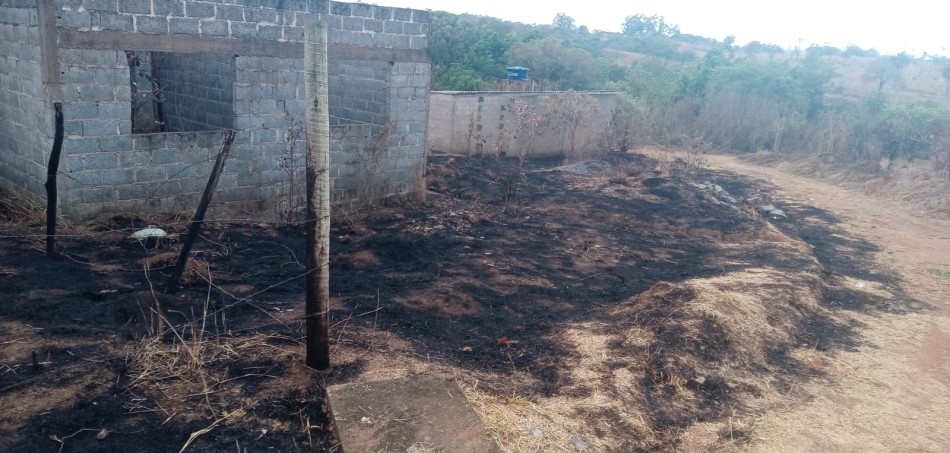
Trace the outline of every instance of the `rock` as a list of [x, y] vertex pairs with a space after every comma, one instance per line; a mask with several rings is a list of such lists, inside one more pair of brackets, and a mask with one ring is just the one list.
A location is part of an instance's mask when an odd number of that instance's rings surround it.
[[589, 446], [589, 444], [588, 443], [583, 441], [577, 437], [576, 436], [572, 436], [570, 440], [574, 447], [577, 451], [582, 451], [586, 450]]
[[131, 236], [131, 238], [141, 241], [151, 238], [162, 238], [167, 236], [167, 233], [163, 229], [151, 227], [134, 232]]

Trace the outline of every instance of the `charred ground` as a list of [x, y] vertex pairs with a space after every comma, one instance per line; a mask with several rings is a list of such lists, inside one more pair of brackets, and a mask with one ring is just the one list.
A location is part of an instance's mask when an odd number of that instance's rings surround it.
[[[0, 339], [0, 428], [4, 451], [167, 451], [181, 448], [193, 433], [212, 426], [189, 446], [189, 452], [239, 448], [288, 450], [332, 449], [322, 408], [325, 385], [421, 373], [448, 373], [465, 386], [502, 447], [512, 450], [565, 445], [559, 430], [585, 437], [597, 450], [665, 450], [692, 440], [687, 433], [701, 424], [713, 433], [702, 445], [738, 443], [751, 427], [732, 420], [783, 404], [795, 382], [823, 378], [821, 355], [858, 346], [860, 327], [835, 314], [842, 310], [902, 311], [927, 309], [903, 295], [898, 279], [876, 263], [877, 246], [841, 231], [833, 214], [805, 205], [783, 204], [789, 219], [764, 219], [746, 207], [724, 205], [688, 184], [693, 181], [713, 180], [738, 198], [771, 192], [767, 183], [702, 169], [690, 162], [616, 153], [597, 164], [562, 166], [556, 161], [531, 161], [523, 168], [513, 159], [431, 157], [428, 202], [384, 207], [336, 217], [330, 248], [334, 369], [323, 376], [303, 367], [303, 230], [299, 225], [230, 219], [211, 222], [203, 231], [185, 287], [175, 296], [160, 293], [177, 243], [169, 242], [151, 250], [128, 238], [133, 230], [152, 224], [183, 233], [187, 217], [157, 218], [130, 215], [64, 229], [59, 259], [47, 259], [42, 252], [42, 225], [10, 203], [0, 206]], [[854, 290], [853, 280], [876, 285], [890, 297]], [[527, 426], [545, 426], [545, 437], [535, 440]], [[95, 437], [103, 428], [111, 432], [104, 440]]]

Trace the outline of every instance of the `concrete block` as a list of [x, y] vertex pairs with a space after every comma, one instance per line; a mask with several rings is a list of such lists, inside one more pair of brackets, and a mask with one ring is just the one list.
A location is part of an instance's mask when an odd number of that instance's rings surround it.
[[119, 153], [119, 167], [122, 168], [161, 168], [159, 167], [152, 167], [150, 164], [151, 153], [144, 151], [133, 151], [127, 150]]
[[130, 85], [130, 76], [128, 68], [102, 68], [95, 70], [95, 80], [98, 84], [105, 85], [112, 87], [119, 86], [125, 86]]
[[263, 39], [276, 40], [281, 39], [283, 27], [276, 25], [265, 25], [261, 24], [258, 29], [258, 36]]
[[227, 22], [222, 20], [215, 20], [212, 19], [208, 20], [200, 20], [200, 31], [201, 35], [210, 36], [228, 36], [229, 31]]
[[131, 102], [131, 88], [130, 83], [125, 83], [109, 88], [114, 88], [114, 98], [116, 101]]
[[83, 120], [64, 120], [64, 134], [67, 136], [83, 136]]
[[99, 141], [95, 138], [74, 138], [72, 139], [65, 139], [63, 143], [63, 152], [68, 155], [77, 155], [98, 152]]
[[185, 17], [211, 18], [215, 16], [215, 8], [213, 3], [193, 1], [185, 1]]
[[412, 10], [405, 8], [395, 8], [393, 11], [393, 20], [407, 22], [411, 22], [412, 18]]
[[364, 19], [363, 24], [363, 29], [366, 31], [370, 31], [378, 33], [383, 33], [384, 29], [384, 22], [380, 20], [370, 19]]
[[260, 185], [261, 179], [260, 175], [256, 172], [249, 172], [245, 173], [237, 174], [235, 181], [235, 187], [256, 187]]
[[135, 181], [139, 183], [145, 182], [162, 181], [167, 178], [165, 168], [161, 166], [143, 166], [138, 168], [134, 168]]
[[119, 120], [116, 125], [116, 130], [118, 134], [127, 135], [132, 133], [132, 129], [131, 118], [123, 120]]
[[423, 30], [423, 24], [419, 23], [407, 23], [404, 27], [404, 33], [410, 35], [421, 35]]
[[131, 112], [131, 108], [130, 104], [121, 102], [98, 102], [98, 114], [101, 119], [130, 119]]
[[223, 5], [220, 4], [216, 6], [215, 17], [219, 19], [235, 21], [245, 21], [244, 14], [245, 8], [241, 6]]
[[383, 32], [388, 33], [394, 33], [399, 34], [404, 33], [404, 23], [399, 21], [386, 21], [384, 23]]
[[180, 1], [158, 0], [153, 0], [153, 13], [157, 16], [165, 16], [180, 17], [184, 16], [184, 3]]
[[91, 14], [88, 9], [84, 11], [56, 11], [56, 27], [70, 28], [89, 29], [92, 25], [92, 12]]
[[133, 141], [131, 136], [124, 135], [122, 136], [103, 137], [99, 139], [99, 149], [103, 152], [115, 152], [120, 153], [131, 152], [133, 148]]
[[82, 5], [85, 10], [92, 11], [106, 11], [117, 12], [117, 4], [116, 0], [83, 0]]
[[93, 119], [98, 118], [98, 110], [96, 102], [72, 102], [63, 104], [63, 114], [64, 120], [76, 120]]
[[72, 184], [81, 187], [94, 187], [101, 186], [101, 177], [100, 179], [101, 172], [97, 170], [86, 171], [69, 169], [71, 170], [67, 170]]
[[79, 199], [82, 203], [97, 204], [107, 203], [116, 201], [116, 189], [109, 187], [87, 187], [78, 189], [77, 191]]
[[374, 18], [379, 20], [383, 20], [387, 21], [392, 20], [393, 16], [393, 8], [386, 7], [380, 6], [376, 6], [374, 13]]
[[[85, 63], [82, 49], [59, 49], [58, 52], [59, 60], [60, 64], [70, 66], [81, 65]], [[0, 66], [0, 73], [13, 72]], [[9, 51], [7, 51], [2, 55], [9, 55]], [[0, 46], [0, 52], [5, 50]], [[0, 44], [4, 44], [1, 40]]]
[[79, 98], [85, 101], [115, 101], [115, 88], [109, 85], [84, 85], [82, 86], [76, 85], [75, 89], [79, 95]]
[[307, 0], [285, 0], [278, 5], [282, 5], [283, 9], [287, 11], [305, 11], [307, 7]]
[[[80, 66], [92, 66], [100, 68], [117, 68], [120, 62], [123, 66], [127, 65], [126, 58], [124, 54], [119, 58], [117, 51], [85, 49], [83, 52], [83, 61]], [[131, 20], [131, 15], [127, 17]], [[131, 25], [129, 29], [131, 31]]]
[[396, 48], [409, 48], [410, 44], [410, 39], [409, 35], [399, 34], [378, 33], [372, 36], [372, 45], [379, 47]]
[[274, 128], [282, 128], [287, 126], [288, 122], [286, 118], [282, 115], [264, 115], [261, 119], [261, 123], [263, 128], [267, 129]]
[[283, 29], [283, 37], [286, 41], [295, 42], [303, 42], [305, 33], [304, 27], [300, 26], [285, 26]]
[[363, 31], [363, 27], [364, 21], [362, 18], [354, 17], [341, 17], [341, 29], [348, 31]]
[[245, 145], [249, 143], [250, 135], [249, 131], [243, 130], [239, 130], [235, 135], [233, 143], [235, 145]]
[[412, 23], [423, 23], [428, 24], [430, 21], [430, 12], [423, 10], [412, 10]]
[[122, 201], [125, 200], [143, 200], [149, 198], [153, 189], [149, 184], [132, 184], [118, 187], [116, 190], [118, 200]]
[[164, 17], [144, 16], [135, 16], [135, 31], [146, 34], [163, 34], [168, 33], [168, 18]]
[[366, 32], [351, 32], [351, 44], [363, 46], [369, 46], [373, 45], [373, 34]]
[[257, 30], [258, 26], [256, 23], [237, 22], [233, 22], [230, 24], [231, 28], [231, 36], [235, 38], [251, 38], [256, 37], [258, 32]]
[[343, 16], [350, 16], [352, 13], [352, 4], [343, 2], [330, 1], [330, 12], [332, 15]]
[[[60, 84], [60, 88], [63, 94], [63, 102], [67, 102], [82, 101], [82, 94], [78, 85], [70, 83], [68, 84]], [[87, 99], [93, 101], [97, 101], [100, 99]]]
[[237, 56], [235, 59], [235, 66], [237, 70], [261, 70], [261, 57]]
[[371, 5], [363, 3], [356, 3], [352, 5], [352, 16], [359, 17], [370, 18], [374, 17], [374, 5]]
[[162, 149], [156, 149], [152, 151], [150, 161], [152, 165], [176, 163], [180, 161], [180, 155], [175, 150], [171, 149], [164, 148]]
[[83, 156], [83, 170], [89, 170], [114, 169], [118, 168], [118, 154], [110, 152], [108, 153], [99, 152], [95, 153], [87, 154]]
[[267, 23], [272, 24], [277, 23], [278, 17], [278, 12], [275, 8], [263, 7], [252, 7], [248, 6], [245, 10], [245, 14], [246, 22], [251, 23]]
[[169, 17], [169, 32], [173, 34], [190, 34], [194, 35], [199, 33], [199, 19]]
[[100, 176], [102, 185], [109, 186], [119, 186], [133, 184], [135, 181], [135, 170], [131, 169], [116, 169], [108, 171], [103, 171]]
[[116, 120], [88, 119], [82, 121], [83, 133], [86, 136], [98, 136], [115, 135], [117, 132]]
[[152, 0], [118, 0], [118, 11], [122, 13], [147, 14], [151, 14]]
[[329, 6], [330, 2], [329, 0], [308, 0], [307, 3], [306, 11], [313, 13], [329, 14], [330, 10]]

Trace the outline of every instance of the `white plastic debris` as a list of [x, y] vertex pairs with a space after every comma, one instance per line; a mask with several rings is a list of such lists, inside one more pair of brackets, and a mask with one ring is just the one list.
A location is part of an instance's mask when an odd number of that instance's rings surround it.
[[110, 432], [106, 429], [102, 429], [97, 433], [96, 438], [98, 440], [103, 440], [109, 436]]
[[583, 441], [577, 437], [576, 436], [572, 436], [570, 440], [570, 441], [573, 445], [577, 451], [582, 451], [586, 450], [589, 446], [589, 444], [588, 443]]
[[145, 240], [149, 238], [162, 238], [167, 236], [167, 233], [161, 228], [150, 227], [134, 232], [130, 237], [137, 240]]
[[531, 432], [532, 436], [536, 438], [541, 438], [543, 435], [543, 433], [541, 429], [537, 428], [533, 428]]
[[368, 417], [365, 417], [365, 416], [360, 419], [360, 423], [365, 424], [373, 424], [372, 420]]
[[720, 201], [732, 205], [737, 204], [737, 199], [732, 196], [722, 187], [705, 180], [702, 184], [691, 184], [691, 186], [705, 192], [711, 192], [712, 196], [711, 201]]

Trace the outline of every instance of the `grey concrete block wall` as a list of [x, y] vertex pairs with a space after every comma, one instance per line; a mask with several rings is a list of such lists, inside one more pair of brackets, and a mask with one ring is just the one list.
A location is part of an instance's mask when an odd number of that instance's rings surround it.
[[[557, 113], [559, 99], [564, 99], [568, 92], [432, 92], [430, 96], [427, 148], [432, 151], [471, 155], [490, 154], [500, 151], [515, 157], [523, 147], [529, 156], [550, 156], [565, 155], [570, 148], [566, 127]], [[588, 151], [589, 147], [596, 146], [604, 124], [609, 124], [613, 113], [618, 104], [617, 92], [580, 92], [595, 100], [595, 110], [586, 113], [575, 134], [575, 151]], [[514, 112], [518, 104], [522, 104], [541, 120], [530, 139], [526, 140], [518, 136], [519, 120]]]
[[41, 72], [42, 60], [38, 13], [35, 1], [0, 1], [0, 189], [37, 196], [44, 193], [43, 182], [45, 178], [47, 161], [52, 142], [52, 117], [51, 108], [47, 103]]
[[[191, 130], [232, 127], [239, 131], [214, 202], [228, 212], [261, 212], [287, 204], [289, 176], [303, 170], [303, 159], [288, 159], [292, 149], [302, 157], [305, 136], [292, 132], [307, 120], [302, 55], [305, 24], [317, 19], [327, 22], [330, 46], [330, 101], [334, 204], [351, 209], [385, 196], [423, 194], [424, 143], [430, 70], [427, 56], [428, 12], [321, 0], [173, 0], [36, 0], [51, 7], [49, 27], [56, 36], [52, 49], [36, 44], [27, 53], [42, 52], [56, 64], [55, 72], [28, 63], [13, 54], [22, 51], [0, 44], [0, 71], [22, 71], [35, 82], [54, 75], [48, 89], [30, 87], [37, 92], [34, 120], [21, 119], [22, 83], [4, 80], [9, 89], [0, 92], [0, 139], [24, 138], [34, 125], [49, 127], [51, 99], [64, 102], [66, 135], [62, 172], [63, 213], [75, 219], [128, 210], [189, 210], [196, 204], [221, 137], [220, 131], [187, 132]], [[160, 54], [176, 63], [161, 68], [160, 78], [184, 89], [168, 89], [165, 104], [189, 107], [166, 110], [167, 133], [156, 134], [132, 133], [133, 83], [146, 84], [129, 67], [128, 52]], [[33, 153], [33, 163], [17, 154], [0, 153], [10, 163], [0, 168], [0, 181], [14, 181], [41, 195], [49, 137]], [[36, 34], [22, 26], [35, 16], [20, 12], [0, 16], [12, 23], [12, 28], [0, 28], [0, 42], [16, 33], [17, 43]], [[15, 115], [2, 105], [4, 101], [18, 109]], [[10, 0], [0, 0], [0, 8], [7, 8]]]
[[330, 106], [331, 124], [337, 125], [358, 124], [362, 123], [380, 125], [386, 124], [388, 115], [389, 86], [392, 75], [391, 66], [386, 61], [334, 60], [329, 63], [329, 84], [328, 91]]
[[195, 53], [154, 52], [152, 56], [152, 70], [160, 82], [163, 98], [162, 107], [166, 132], [182, 132], [233, 128], [233, 110], [234, 84], [236, 77], [234, 55]]

